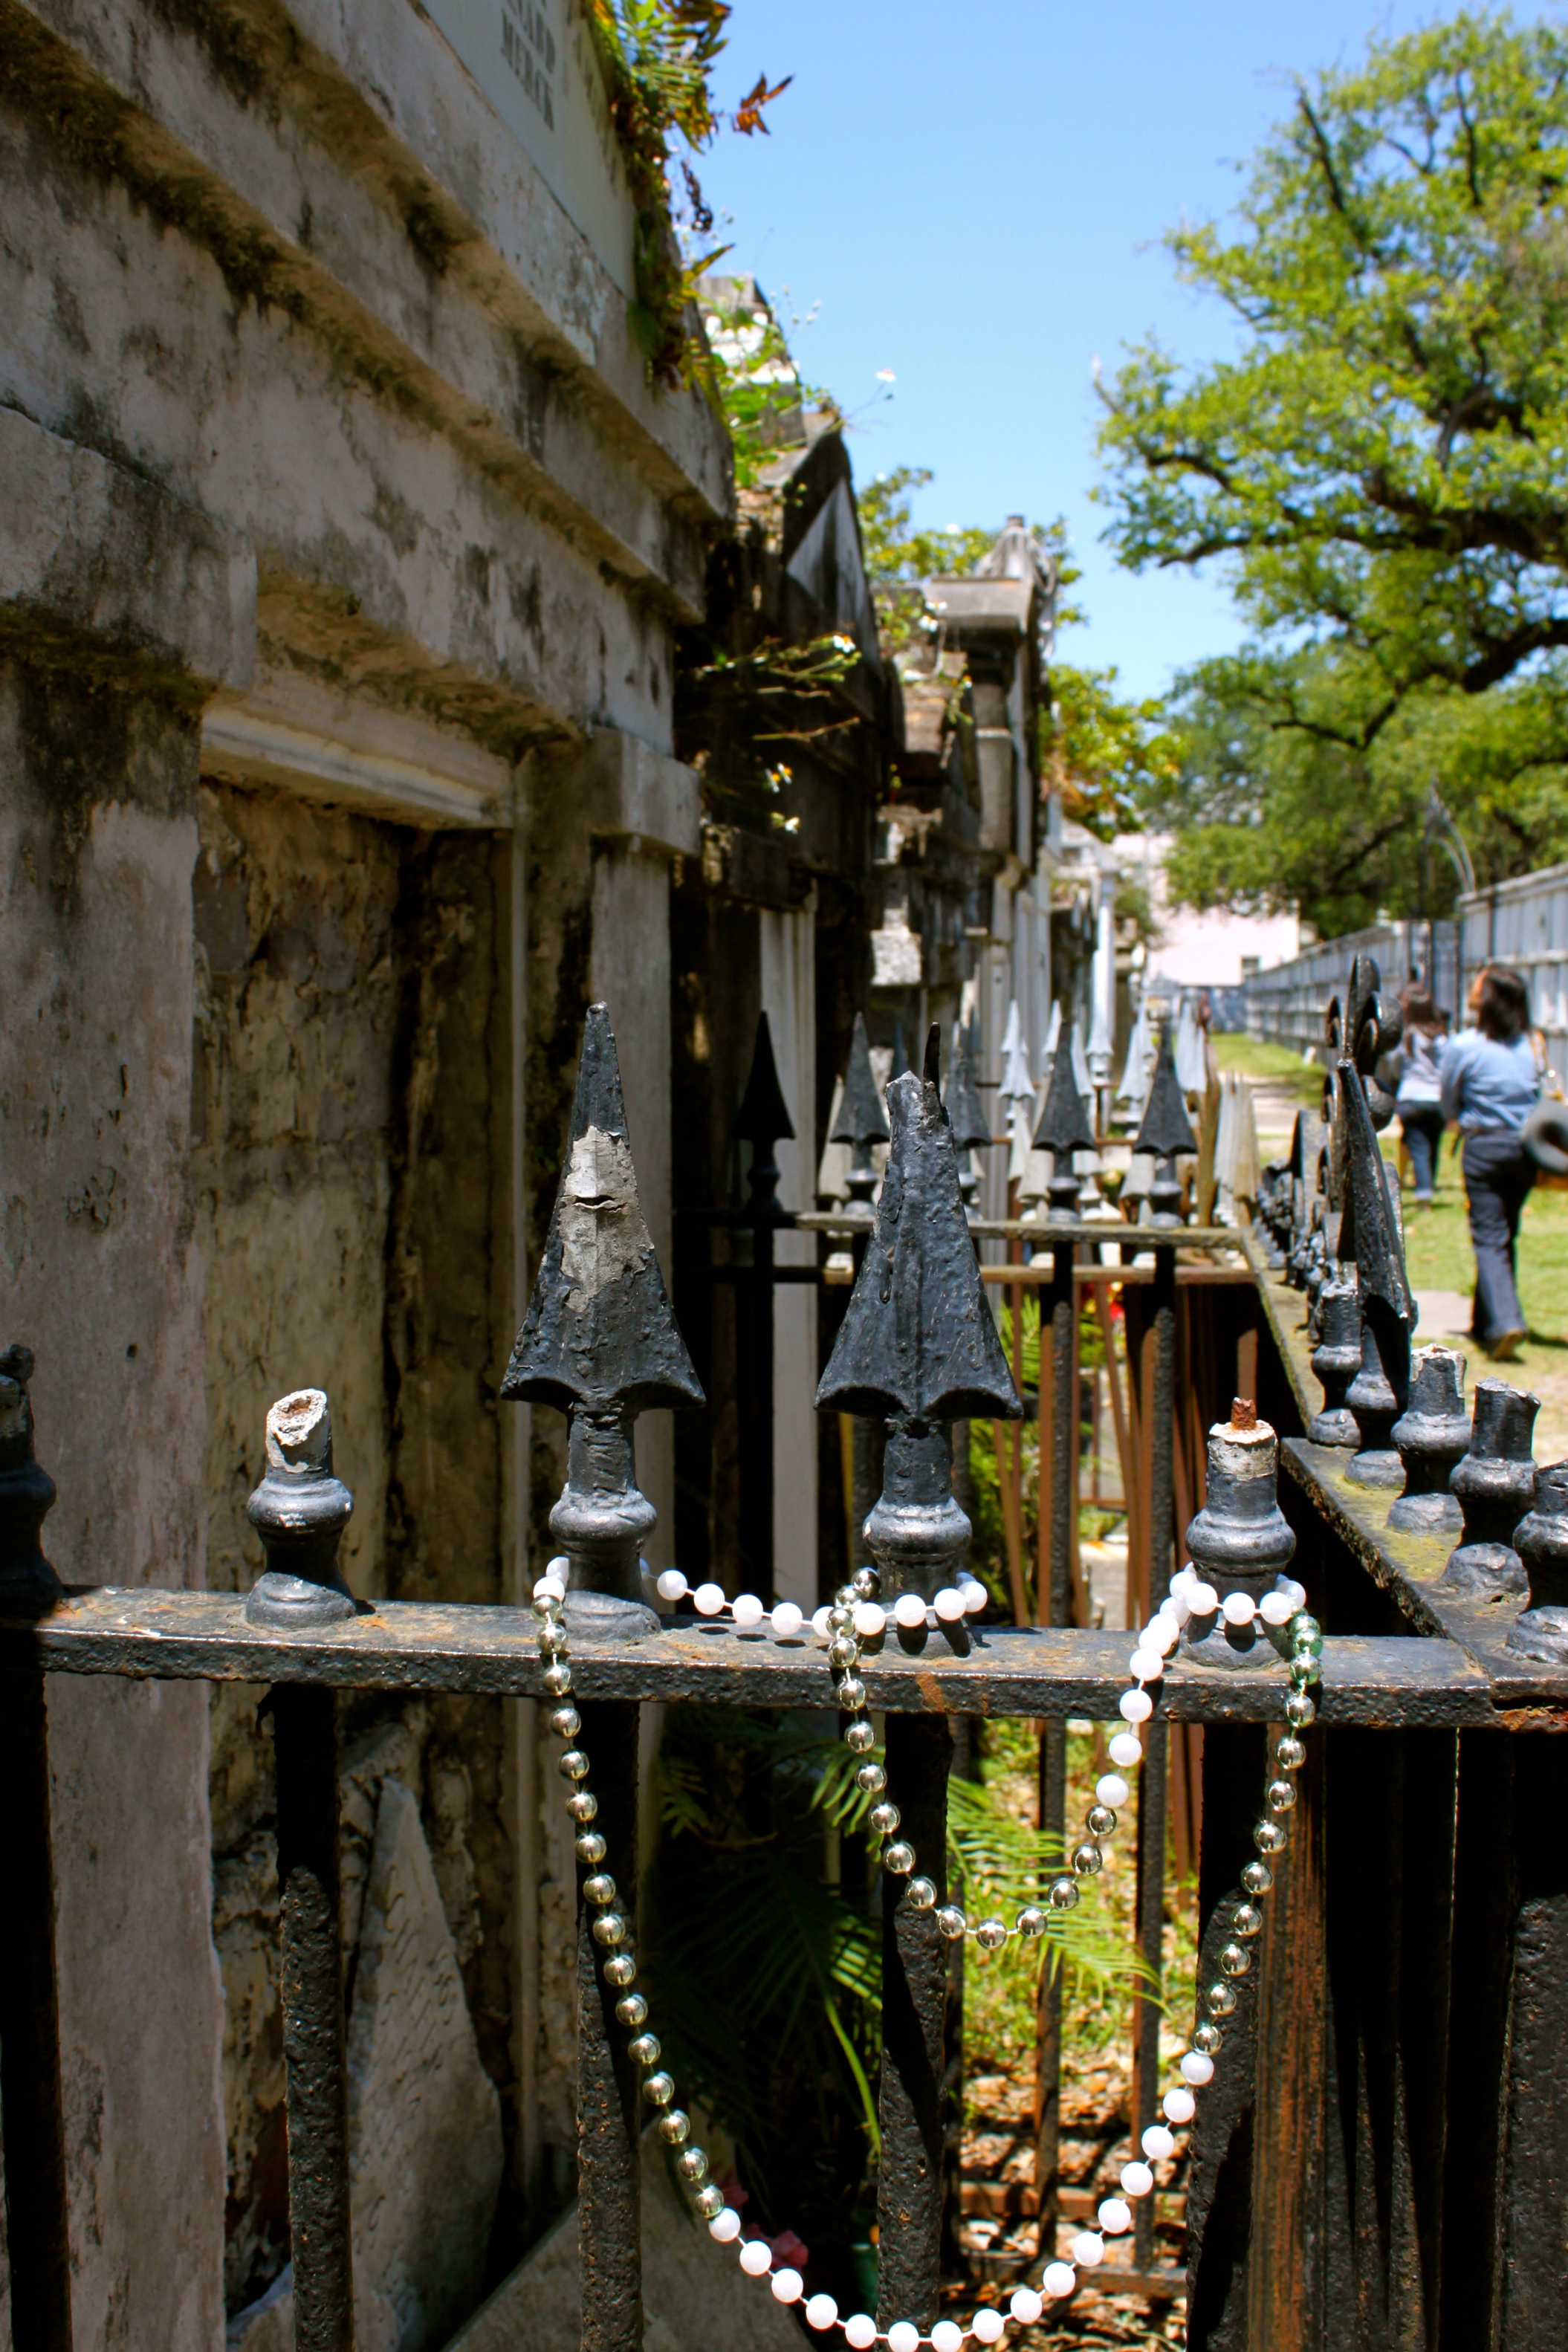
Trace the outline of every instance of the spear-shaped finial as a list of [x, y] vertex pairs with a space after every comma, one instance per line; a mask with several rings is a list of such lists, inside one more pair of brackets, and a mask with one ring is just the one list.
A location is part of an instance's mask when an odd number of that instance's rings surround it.
[[63, 1597], [60, 1580], [40, 1548], [41, 1523], [56, 1498], [55, 1482], [36, 1460], [33, 1419], [28, 1390], [35, 1361], [31, 1349], [15, 1344], [0, 1352], [0, 1617], [26, 1619], [41, 1616]]
[[570, 1415], [568, 1477], [549, 1525], [572, 1563], [565, 1613], [584, 1632], [626, 1639], [658, 1630], [657, 1615], [640, 1599], [638, 1552], [657, 1521], [653, 1507], [636, 1486], [633, 1423], [642, 1411], [701, 1405], [705, 1398], [675, 1319], [638, 1199], [615, 1044], [605, 1006], [588, 1008], [566, 1161], [531, 1301], [500, 1391], [503, 1399], [551, 1402]]
[[987, 1148], [992, 1140], [990, 1121], [975, 1085], [968, 1042], [955, 1023], [943, 1099], [957, 1158], [960, 1189], [967, 1214], [971, 1210], [978, 1179], [971, 1155], [974, 1150]]
[[1363, 1302], [1376, 1302], [1389, 1322], [1402, 1328], [1407, 1357], [1409, 1335], [1416, 1323], [1416, 1311], [1405, 1266], [1402, 1238], [1389, 1191], [1387, 1167], [1377, 1143], [1373, 1120], [1359, 1073], [1349, 1060], [1341, 1060], [1337, 1071], [1349, 1176], [1345, 1213], [1341, 1225], [1340, 1254], [1343, 1260], [1354, 1259]]
[[1157, 1171], [1149, 1195], [1152, 1223], [1168, 1227], [1179, 1222], [1180, 1187], [1176, 1181], [1174, 1163], [1178, 1155], [1194, 1153], [1198, 1150], [1178, 1076], [1169, 1022], [1162, 1024], [1158, 1050], [1145, 1108], [1132, 1152], [1154, 1157]]
[[876, 1084], [864, 1015], [857, 1013], [841, 1104], [829, 1140], [849, 1146], [852, 1157], [847, 1178], [849, 1213], [868, 1220], [878, 1177], [871, 1155], [872, 1147], [889, 1140], [889, 1128]]
[[1095, 1136], [1077, 1078], [1072, 1053], [1058, 1049], [1054, 1055], [1045, 1104], [1032, 1139], [1034, 1149], [1052, 1153], [1052, 1173], [1049, 1181], [1047, 1216], [1058, 1220], [1075, 1216], [1080, 1188], [1071, 1162], [1075, 1151], [1095, 1150]]
[[1389, 1434], [1410, 1402], [1410, 1340], [1417, 1315], [1405, 1269], [1401, 1235], [1389, 1192], [1386, 1166], [1378, 1147], [1361, 1075], [1352, 1061], [1342, 1056], [1336, 1066], [1337, 1125], [1345, 1170], [1344, 1202], [1337, 1249], [1342, 1262], [1355, 1265], [1361, 1317], [1362, 1370], [1345, 1395], [1363, 1440], [1347, 1474], [1363, 1485], [1402, 1485], [1405, 1473]]
[[759, 1013], [752, 1060], [745, 1089], [734, 1126], [736, 1139], [752, 1143], [752, 1154], [749, 1180], [752, 1208], [758, 1215], [767, 1215], [773, 1211], [780, 1175], [773, 1150], [780, 1139], [793, 1139], [795, 1132], [784, 1099], [772, 1046], [769, 1021], [765, 1010]]
[[960, 1193], [952, 1134], [932, 1078], [918, 1079], [910, 1073], [890, 1086], [891, 1148], [873, 1230], [854, 1292], [816, 1395], [816, 1407], [889, 1420], [883, 1494], [866, 1522], [866, 1540], [886, 1577], [930, 1600], [956, 1576], [969, 1543], [970, 1523], [951, 1495], [951, 1422], [958, 1418], [1018, 1418], [1022, 1409], [985, 1300]]

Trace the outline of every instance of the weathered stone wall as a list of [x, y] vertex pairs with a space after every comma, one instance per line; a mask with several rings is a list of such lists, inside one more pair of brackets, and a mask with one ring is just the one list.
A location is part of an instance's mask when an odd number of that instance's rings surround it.
[[[531, 1535], [529, 1416], [503, 1423], [495, 1388], [520, 1312], [531, 1202], [555, 1164], [585, 994], [608, 954], [648, 988], [637, 1080], [639, 1163], [667, 1192], [664, 855], [696, 834], [627, 812], [669, 742], [673, 627], [700, 603], [705, 535], [730, 504], [727, 439], [700, 397], [655, 394], [629, 331], [624, 293], [423, 11], [403, 0], [0, 0], [0, 656], [16, 648], [3, 710], [0, 1244], [15, 1279], [16, 1337], [36, 1345], [41, 1444], [62, 1489], [55, 1549], [68, 1576], [246, 1585], [259, 1563], [245, 1515], [268, 1402], [305, 1380], [332, 1395], [339, 1467], [357, 1496], [343, 1557], [356, 1591], [478, 1601], [513, 1597]], [[283, 2258], [286, 2220], [269, 1741], [255, 1691], [115, 1686], [55, 1693], [65, 2011], [81, 2343], [203, 2347]], [[573, 1873], [521, 1706], [344, 1704], [350, 1750], [402, 1749], [509, 2152], [496, 2259], [525, 2229], [524, 2189], [560, 2194], [570, 2133], [568, 2008], [554, 1989]], [[528, 885], [512, 862], [516, 761], [631, 740], [654, 765], [572, 805], [560, 867]], [[343, 1797], [351, 1861], [370, 1801], [361, 1770]], [[595, 856], [620, 849], [628, 886], [595, 898]], [[562, 949], [558, 971], [522, 954], [523, 920]]]
[[[429, 835], [270, 793], [202, 786], [195, 881], [197, 1054], [193, 1180], [205, 1263], [211, 1583], [246, 1590], [261, 1564], [245, 1502], [262, 1474], [264, 1415], [272, 1399], [303, 1384], [321, 1385], [332, 1400], [336, 1467], [356, 1496], [342, 1556], [353, 1588], [363, 1595], [494, 1601], [504, 1596], [502, 1466], [495, 1398], [497, 1345], [509, 1344], [507, 942], [509, 856], [487, 835]], [[224, 2066], [230, 2171], [226, 2286], [231, 2310], [266, 2285], [287, 2256], [287, 2206], [275, 1941], [277, 1907], [270, 1737], [258, 1719], [258, 1688], [225, 1685], [213, 1690], [213, 1807], [217, 1938], [228, 1998]], [[502, 1704], [445, 1697], [414, 1709], [346, 1701], [344, 1732], [373, 1742], [388, 1720], [415, 1742], [411, 1771], [487, 2065], [512, 2107], [516, 1900], [506, 1715]]]
[[[6, 1334], [37, 1349], [34, 1396], [40, 1454], [59, 1486], [47, 1549], [67, 1582], [200, 1584], [204, 1575], [202, 1272], [185, 1156], [191, 1084], [191, 871], [196, 849], [195, 716], [177, 698], [8, 661], [0, 672], [0, 1232], [7, 1275]], [[209, 2352], [220, 2326], [223, 2138], [216, 2065], [220, 1996], [211, 1939], [205, 1696], [197, 1687], [59, 1679], [48, 1692], [58, 1899], [58, 1938], [77, 2341], [84, 2345]]]

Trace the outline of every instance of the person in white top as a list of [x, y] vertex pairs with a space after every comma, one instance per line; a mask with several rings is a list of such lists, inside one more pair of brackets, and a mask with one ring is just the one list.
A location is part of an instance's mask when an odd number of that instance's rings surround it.
[[1395, 1098], [1403, 1139], [1411, 1162], [1416, 1205], [1433, 1205], [1438, 1153], [1446, 1123], [1441, 1103], [1440, 1060], [1447, 1037], [1448, 1021], [1426, 987], [1413, 985], [1401, 993], [1404, 1030], [1400, 1045], [1391, 1058], [1395, 1075]]

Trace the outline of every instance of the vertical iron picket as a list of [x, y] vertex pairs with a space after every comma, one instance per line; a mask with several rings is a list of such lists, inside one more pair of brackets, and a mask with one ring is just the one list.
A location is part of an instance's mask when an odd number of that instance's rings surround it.
[[0, 2085], [5, 2158], [6, 2240], [10, 2263], [11, 2333], [14, 2352], [70, 2352], [72, 2335], [68, 2200], [55, 1948], [56, 1906], [52, 1853], [47, 1709], [42, 1667], [29, 1664], [0, 1674], [0, 1883], [6, 1890], [8, 1917], [0, 1939]]
[[[583, 2352], [638, 2352], [644, 2336], [641, 2268], [638, 2071], [629, 2053], [627, 2034], [614, 2018], [617, 1991], [605, 1981], [603, 1963], [608, 1956], [591, 1936], [592, 1913], [581, 1890], [595, 1865], [579, 1863], [577, 1870], [577, 2058], [578, 2200]], [[633, 1701], [582, 1702], [582, 1744], [594, 1760], [593, 1787], [599, 1804], [595, 1822], [615, 1860], [618, 1910], [634, 1926], [637, 1855], [638, 1706]]]
[[[883, 1874], [883, 2060], [879, 2102], [881, 2155], [879, 2174], [879, 2320], [884, 2330], [897, 2320], [915, 2321], [927, 2333], [937, 2318], [942, 2215], [947, 1962], [932, 1910], [914, 1911], [905, 1898], [908, 1881]], [[912, 1843], [942, 1904], [946, 1896], [946, 1801], [953, 1743], [947, 1720], [942, 1716], [889, 1716], [885, 1749], [889, 1784], [900, 1791], [900, 1833]]]
[[[56, 1912], [47, 1706], [42, 1663], [28, 1643], [9, 1653], [0, 1677], [0, 1881], [10, 1908], [0, 1936], [0, 2116], [3, 2119], [14, 2352], [69, 2352], [72, 2330], [68, 2193], [56, 1955]], [[14, 1345], [0, 1351], [0, 1614], [25, 1624], [47, 1615], [64, 1598], [60, 1582], [41, 1548], [41, 1527], [55, 1499], [55, 1483], [36, 1459], [29, 1383], [35, 1365], [30, 1349]]]
[[353, 2352], [354, 2333], [348, 2158], [346, 2041], [341, 1942], [336, 1700], [331, 1688], [280, 1684], [268, 1695], [276, 1752], [280, 1927], [280, 1996], [286, 2080], [289, 2213], [296, 2352]]

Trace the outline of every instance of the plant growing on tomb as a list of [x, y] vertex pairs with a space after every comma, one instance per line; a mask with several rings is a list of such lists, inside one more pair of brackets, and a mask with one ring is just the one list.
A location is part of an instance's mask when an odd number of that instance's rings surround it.
[[[629, 321], [653, 382], [669, 388], [700, 383], [714, 396], [706, 351], [692, 312], [698, 281], [727, 248], [717, 248], [692, 261], [683, 256], [675, 232], [671, 184], [671, 142], [679, 138], [699, 154], [711, 142], [722, 121], [714, 105], [710, 74], [726, 44], [729, 0], [588, 0], [589, 18], [605, 68], [611, 121], [623, 156], [636, 212], [634, 255], [635, 286]], [[764, 110], [788, 85], [789, 77], [770, 87], [764, 74], [729, 119], [732, 129], [745, 136], [767, 130]], [[694, 227], [700, 236], [711, 232], [713, 219], [689, 163], [679, 164]]]

